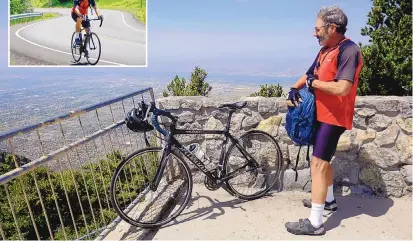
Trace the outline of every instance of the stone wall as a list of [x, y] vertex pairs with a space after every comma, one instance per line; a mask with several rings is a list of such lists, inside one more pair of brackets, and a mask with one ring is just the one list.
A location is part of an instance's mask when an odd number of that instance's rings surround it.
[[[412, 185], [412, 108], [411, 97], [381, 96], [357, 96], [353, 130], [344, 133], [340, 139], [336, 154], [331, 162], [333, 166], [335, 186], [345, 192], [360, 193], [367, 193], [384, 196], [400, 197], [411, 193]], [[216, 108], [219, 104], [245, 100], [249, 103], [243, 110], [235, 112], [231, 121], [231, 133], [237, 136], [251, 129], [256, 128], [267, 131], [277, 139], [282, 150], [284, 170], [278, 187], [282, 190], [302, 189], [304, 185], [310, 178], [309, 165], [306, 159], [307, 147], [302, 147], [300, 154], [298, 181], [294, 181], [295, 173], [292, 169], [295, 165], [298, 149], [287, 135], [285, 129], [285, 119], [287, 108], [284, 98], [244, 97], [240, 99], [228, 101], [220, 101], [200, 96], [194, 97], [173, 97], [161, 98], [157, 100], [159, 107], [170, 111], [179, 116], [179, 127], [195, 129], [223, 129], [226, 123], [227, 113]], [[187, 144], [197, 142], [204, 146], [207, 156], [216, 162], [220, 154], [220, 147], [223, 140], [218, 137], [207, 137], [203, 135], [188, 135], [177, 137], [182, 143]], [[202, 176], [196, 173], [194, 180], [199, 182], [203, 181]], [[307, 185], [306, 190], [312, 185]], [[312, 151], [310, 146], [310, 158]]]

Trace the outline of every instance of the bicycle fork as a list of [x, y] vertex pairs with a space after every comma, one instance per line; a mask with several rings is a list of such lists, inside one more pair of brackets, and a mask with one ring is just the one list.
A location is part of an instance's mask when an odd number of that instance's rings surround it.
[[150, 185], [150, 189], [153, 191], [156, 191], [162, 178], [162, 176], [167, 165], [168, 160], [167, 158], [169, 155], [171, 151], [170, 150], [170, 146], [168, 145], [166, 145], [163, 152], [161, 160], [160, 165], [156, 172], [152, 182]]

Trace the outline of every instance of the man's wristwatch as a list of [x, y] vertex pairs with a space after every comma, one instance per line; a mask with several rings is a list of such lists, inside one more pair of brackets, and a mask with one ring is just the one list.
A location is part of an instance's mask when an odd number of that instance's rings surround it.
[[307, 77], [306, 82], [306, 86], [309, 88], [313, 88], [312, 85], [314, 80], [318, 78], [316, 77], [318, 76], [310, 75], [308, 76]]

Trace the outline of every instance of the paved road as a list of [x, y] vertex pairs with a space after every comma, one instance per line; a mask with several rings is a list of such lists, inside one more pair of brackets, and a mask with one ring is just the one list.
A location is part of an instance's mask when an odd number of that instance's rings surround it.
[[[350, 195], [343, 196], [336, 194], [336, 198], [339, 203], [339, 210], [331, 214], [326, 210], [323, 219], [327, 232], [324, 236], [298, 236], [288, 233], [284, 226], [285, 222], [297, 220], [309, 216], [310, 210], [302, 205], [301, 200], [305, 198], [309, 198], [312, 194], [299, 191], [286, 191], [279, 193], [273, 193], [269, 196], [257, 200], [246, 202], [236, 199], [222, 190], [208, 191], [203, 185], [194, 185], [193, 195], [189, 205], [177, 219], [161, 228], [156, 232], [148, 235], [144, 239], [161, 240], [228, 240], [256, 240], [260, 239], [271, 240], [331, 240], [335, 239], [346, 240], [367, 240], [412, 240], [412, 201], [411, 197], [397, 199], [377, 198], [364, 196]], [[123, 224], [125, 226], [110, 234], [107, 239], [121, 239], [136, 240], [143, 231]]]
[[[70, 15], [70, 9], [54, 8], [50, 11], [60, 13], [59, 17], [52, 19], [38, 22], [15, 25], [10, 27], [10, 51], [21, 53], [27, 56], [41, 60], [42, 64], [46, 63], [69, 66], [73, 65], [70, 44], [72, 35], [75, 29], [75, 24]], [[114, 10], [101, 10], [104, 17], [102, 27], [99, 27], [99, 21], [92, 22], [93, 31], [100, 37], [102, 53], [98, 65], [110, 65], [145, 66], [147, 57], [146, 46], [146, 29], [145, 25], [135, 19], [131, 13]], [[34, 12], [49, 12], [50, 9], [35, 9]], [[86, 59], [82, 57], [81, 63], [87, 63]]]

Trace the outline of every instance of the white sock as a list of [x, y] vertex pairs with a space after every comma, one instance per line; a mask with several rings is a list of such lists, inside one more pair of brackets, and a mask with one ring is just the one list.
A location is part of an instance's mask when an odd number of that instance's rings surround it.
[[312, 203], [312, 206], [310, 215], [309, 219], [312, 225], [316, 228], [320, 227], [322, 223], [322, 215], [324, 208], [325, 204], [320, 204]]
[[328, 190], [326, 198], [326, 202], [332, 202], [334, 200], [333, 185], [332, 185], [328, 187]]

